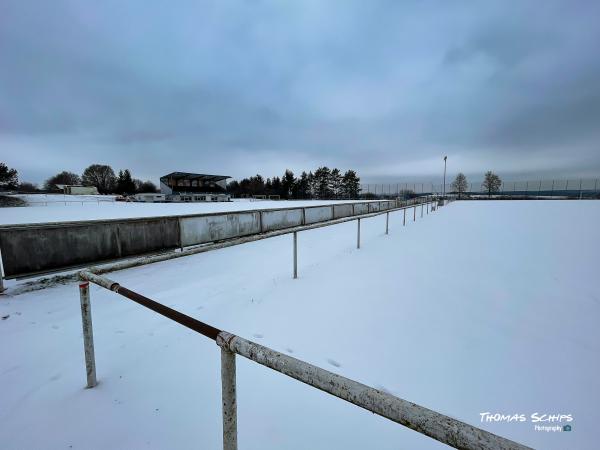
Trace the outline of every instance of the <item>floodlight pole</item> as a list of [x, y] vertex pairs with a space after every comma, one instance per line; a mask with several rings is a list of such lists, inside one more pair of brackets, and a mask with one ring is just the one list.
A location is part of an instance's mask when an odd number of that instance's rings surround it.
[[444, 171], [443, 184], [443, 198], [445, 198], [445, 194], [446, 182], [445, 184], [446, 176], [446, 172], [447, 156], [444, 156]]

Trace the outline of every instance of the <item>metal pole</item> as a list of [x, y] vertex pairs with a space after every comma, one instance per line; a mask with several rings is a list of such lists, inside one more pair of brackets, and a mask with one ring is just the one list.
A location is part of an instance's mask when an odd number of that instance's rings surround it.
[[443, 196], [445, 199], [446, 191], [446, 182], [445, 184], [446, 176], [446, 172], [447, 156], [444, 156], [444, 179], [443, 177], [444, 182], [443, 189]]
[[413, 208], [413, 222], [416, 221], [416, 204]]
[[579, 191], [580, 189], [579, 199], [582, 199], [582, 179], [580, 179], [580, 187]]
[[360, 218], [358, 218], [357, 221], [357, 249], [360, 249]]
[[387, 212], [386, 215], [386, 230], [385, 234], [388, 234], [389, 228], [389, 212]]
[[459, 421], [416, 404], [381, 391], [283, 354], [239, 337], [227, 335], [228, 348], [236, 353], [257, 363], [365, 409], [373, 413], [405, 426], [455, 448], [487, 450], [495, 449], [516, 450], [531, 450], [530, 448]]
[[92, 388], [97, 385], [94, 349], [90, 299], [89, 288], [89, 282], [86, 281], [79, 284], [82, 321], [85, 360], [87, 379], [87, 388]]
[[237, 414], [236, 391], [236, 370], [235, 353], [221, 346], [221, 371], [222, 393], [223, 440], [223, 450], [237, 450]]
[[0, 250], [0, 293], [4, 292], [5, 291], [4, 282], [4, 278], [5, 274], [4, 272], [2, 256], [1, 249]]
[[404, 212], [403, 219], [403, 226], [405, 226], [406, 218], [406, 208], [404, 208], [403, 211]]
[[294, 258], [293, 265], [293, 278], [297, 280], [297, 232], [293, 232], [293, 260]]
[[423, 203], [421, 203], [421, 219], [423, 216]]

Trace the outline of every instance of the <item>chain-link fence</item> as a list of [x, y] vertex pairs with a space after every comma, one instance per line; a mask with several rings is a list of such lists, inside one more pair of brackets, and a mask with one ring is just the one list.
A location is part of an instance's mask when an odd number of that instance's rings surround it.
[[[600, 194], [600, 178], [589, 178], [585, 179], [551, 179], [516, 181], [503, 181], [497, 191], [493, 192], [494, 195], [530, 197], [534, 196], [547, 197], [592, 198], [598, 198]], [[397, 183], [361, 184], [361, 197], [385, 198], [406, 197], [417, 195], [435, 195], [457, 193], [450, 182], [445, 185], [428, 182], [429, 183]], [[486, 195], [490, 194], [483, 182], [468, 182], [464, 194], [469, 196]]]

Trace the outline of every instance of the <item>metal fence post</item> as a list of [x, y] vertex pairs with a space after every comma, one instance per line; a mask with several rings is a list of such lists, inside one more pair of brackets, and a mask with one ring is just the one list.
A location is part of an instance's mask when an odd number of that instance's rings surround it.
[[236, 390], [236, 368], [235, 353], [225, 348], [221, 347], [221, 371], [222, 393], [223, 436], [223, 450], [237, 450], [237, 413]]
[[358, 218], [357, 221], [357, 249], [360, 249], [360, 218]]
[[413, 222], [416, 221], [416, 204], [413, 208]]
[[385, 234], [390, 234], [388, 233], [389, 229], [389, 212], [387, 212], [386, 215], [386, 230]]
[[5, 291], [4, 282], [4, 276], [5, 276], [3, 264], [1, 249], [0, 250], [0, 293], [4, 292]]
[[293, 235], [293, 278], [297, 280], [297, 232], [294, 232]]
[[87, 379], [87, 388], [92, 388], [97, 385], [93, 338], [93, 334], [89, 288], [89, 282], [86, 281], [79, 284], [82, 321], [85, 360]]
[[423, 203], [421, 203], [421, 219], [423, 216]]
[[403, 226], [405, 226], [406, 218], [406, 206], [403, 210]]

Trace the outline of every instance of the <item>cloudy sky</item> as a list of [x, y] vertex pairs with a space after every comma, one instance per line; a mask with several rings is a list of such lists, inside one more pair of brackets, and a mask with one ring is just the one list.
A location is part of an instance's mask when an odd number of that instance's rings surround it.
[[297, 172], [323, 165], [357, 169], [364, 182], [401, 182], [405, 180], [438, 180], [447, 154], [450, 175], [460, 170], [474, 177], [491, 168], [507, 179], [547, 176], [597, 177], [600, 171], [600, 1], [507, 0], [491, 1], [352, 1], [348, 0], [246, 1], [0, 0], [0, 160], [19, 170], [22, 180], [38, 182], [63, 169], [80, 173], [89, 163], [105, 163], [117, 168], [131, 168], [134, 176], [156, 180], [161, 175], [175, 170], [240, 176], [281, 174], [287, 167]]

